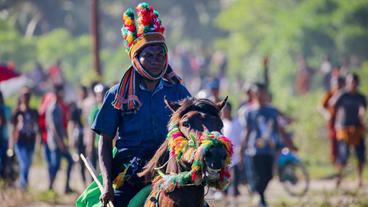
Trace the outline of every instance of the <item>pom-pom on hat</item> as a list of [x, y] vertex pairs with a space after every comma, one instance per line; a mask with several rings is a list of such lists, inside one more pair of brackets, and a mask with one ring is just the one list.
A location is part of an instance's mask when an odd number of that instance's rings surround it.
[[135, 19], [135, 15], [133, 9], [129, 8], [125, 11], [122, 18], [123, 26], [121, 30], [124, 41], [124, 45], [132, 60], [136, 54], [144, 45], [156, 43], [166, 43], [163, 34], [165, 29], [162, 25], [161, 21], [159, 17], [159, 13], [150, 5], [145, 2], [141, 3], [136, 7], [137, 19]]

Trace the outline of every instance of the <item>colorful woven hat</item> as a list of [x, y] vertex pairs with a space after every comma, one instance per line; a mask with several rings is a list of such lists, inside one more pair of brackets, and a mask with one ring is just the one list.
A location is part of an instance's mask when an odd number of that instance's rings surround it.
[[124, 41], [124, 46], [132, 59], [137, 53], [144, 45], [156, 43], [161, 43], [165, 44], [165, 40], [163, 34], [165, 29], [162, 25], [159, 17], [159, 13], [155, 10], [147, 3], [140, 3], [136, 8], [137, 15], [138, 17], [136, 21], [133, 9], [129, 8], [124, 12], [122, 20], [124, 25], [121, 30]]
[[[120, 83], [118, 91], [112, 104], [115, 108], [121, 110], [126, 113], [137, 112], [141, 106], [141, 103], [136, 93], [138, 91], [137, 87], [138, 83], [137, 79], [141, 77], [150, 80], [156, 80], [163, 78], [174, 84], [181, 83], [181, 78], [177, 76], [168, 64], [168, 60], [166, 58], [166, 64], [164, 69], [161, 74], [155, 76], [145, 69], [141, 64], [138, 57], [139, 52], [146, 46], [152, 44], [160, 44], [167, 53], [167, 48], [163, 34], [165, 29], [162, 25], [158, 12], [151, 7], [148, 3], [141, 3], [136, 7], [137, 19], [135, 19], [135, 15], [133, 9], [130, 8], [125, 11], [122, 18], [123, 24], [121, 30], [124, 42], [124, 46], [130, 57], [132, 65], [125, 73]], [[140, 76], [136, 77], [137, 72]]]

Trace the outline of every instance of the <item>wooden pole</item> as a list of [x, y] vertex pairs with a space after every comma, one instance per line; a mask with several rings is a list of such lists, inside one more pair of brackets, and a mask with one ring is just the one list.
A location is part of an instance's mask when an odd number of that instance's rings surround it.
[[100, 41], [99, 36], [99, 21], [98, 4], [98, 0], [91, 0], [91, 31], [92, 35], [93, 59], [93, 66], [96, 73], [99, 77], [102, 77], [102, 73], [101, 69], [99, 53], [100, 45], [99, 46]]
[[[89, 160], [85, 158], [86, 157], [82, 154], [80, 154], [80, 156], [85, 165], [87, 169], [91, 175], [94, 181], [95, 181], [101, 192], [102, 194], [103, 190], [103, 186], [99, 180], [98, 180], [96, 171], [95, 170], [92, 166]], [[108, 207], [114, 207], [113, 203], [110, 201], [109, 200]]]

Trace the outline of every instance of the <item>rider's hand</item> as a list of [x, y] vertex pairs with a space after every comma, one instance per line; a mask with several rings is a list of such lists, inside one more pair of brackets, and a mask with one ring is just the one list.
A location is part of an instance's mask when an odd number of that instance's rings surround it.
[[100, 197], [100, 200], [104, 207], [110, 202], [108, 201], [113, 201], [114, 199], [114, 193], [112, 187], [105, 187]]

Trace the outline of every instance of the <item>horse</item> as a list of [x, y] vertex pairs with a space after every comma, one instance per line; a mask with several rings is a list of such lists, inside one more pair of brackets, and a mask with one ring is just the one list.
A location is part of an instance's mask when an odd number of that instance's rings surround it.
[[205, 186], [215, 187], [219, 189], [225, 188], [228, 184], [230, 175], [228, 169], [232, 152], [232, 144], [228, 139], [220, 134], [223, 124], [220, 117], [220, 113], [226, 102], [227, 98], [217, 104], [207, 99], [187, 98], [180, 102], [171, 102], [165, 99], [166, 104], [173, 114], [168, 124], [169, 133], [165, 142], [161, 145], [152, 158], [138, 175], [145, 178], [148, 181], [152, 181], [152, 190], [145, 203], [144, 207], [155, 207], [159, 206], [172, 207], [201, 207], [207, 205], [204, 199], [205, 195]]

